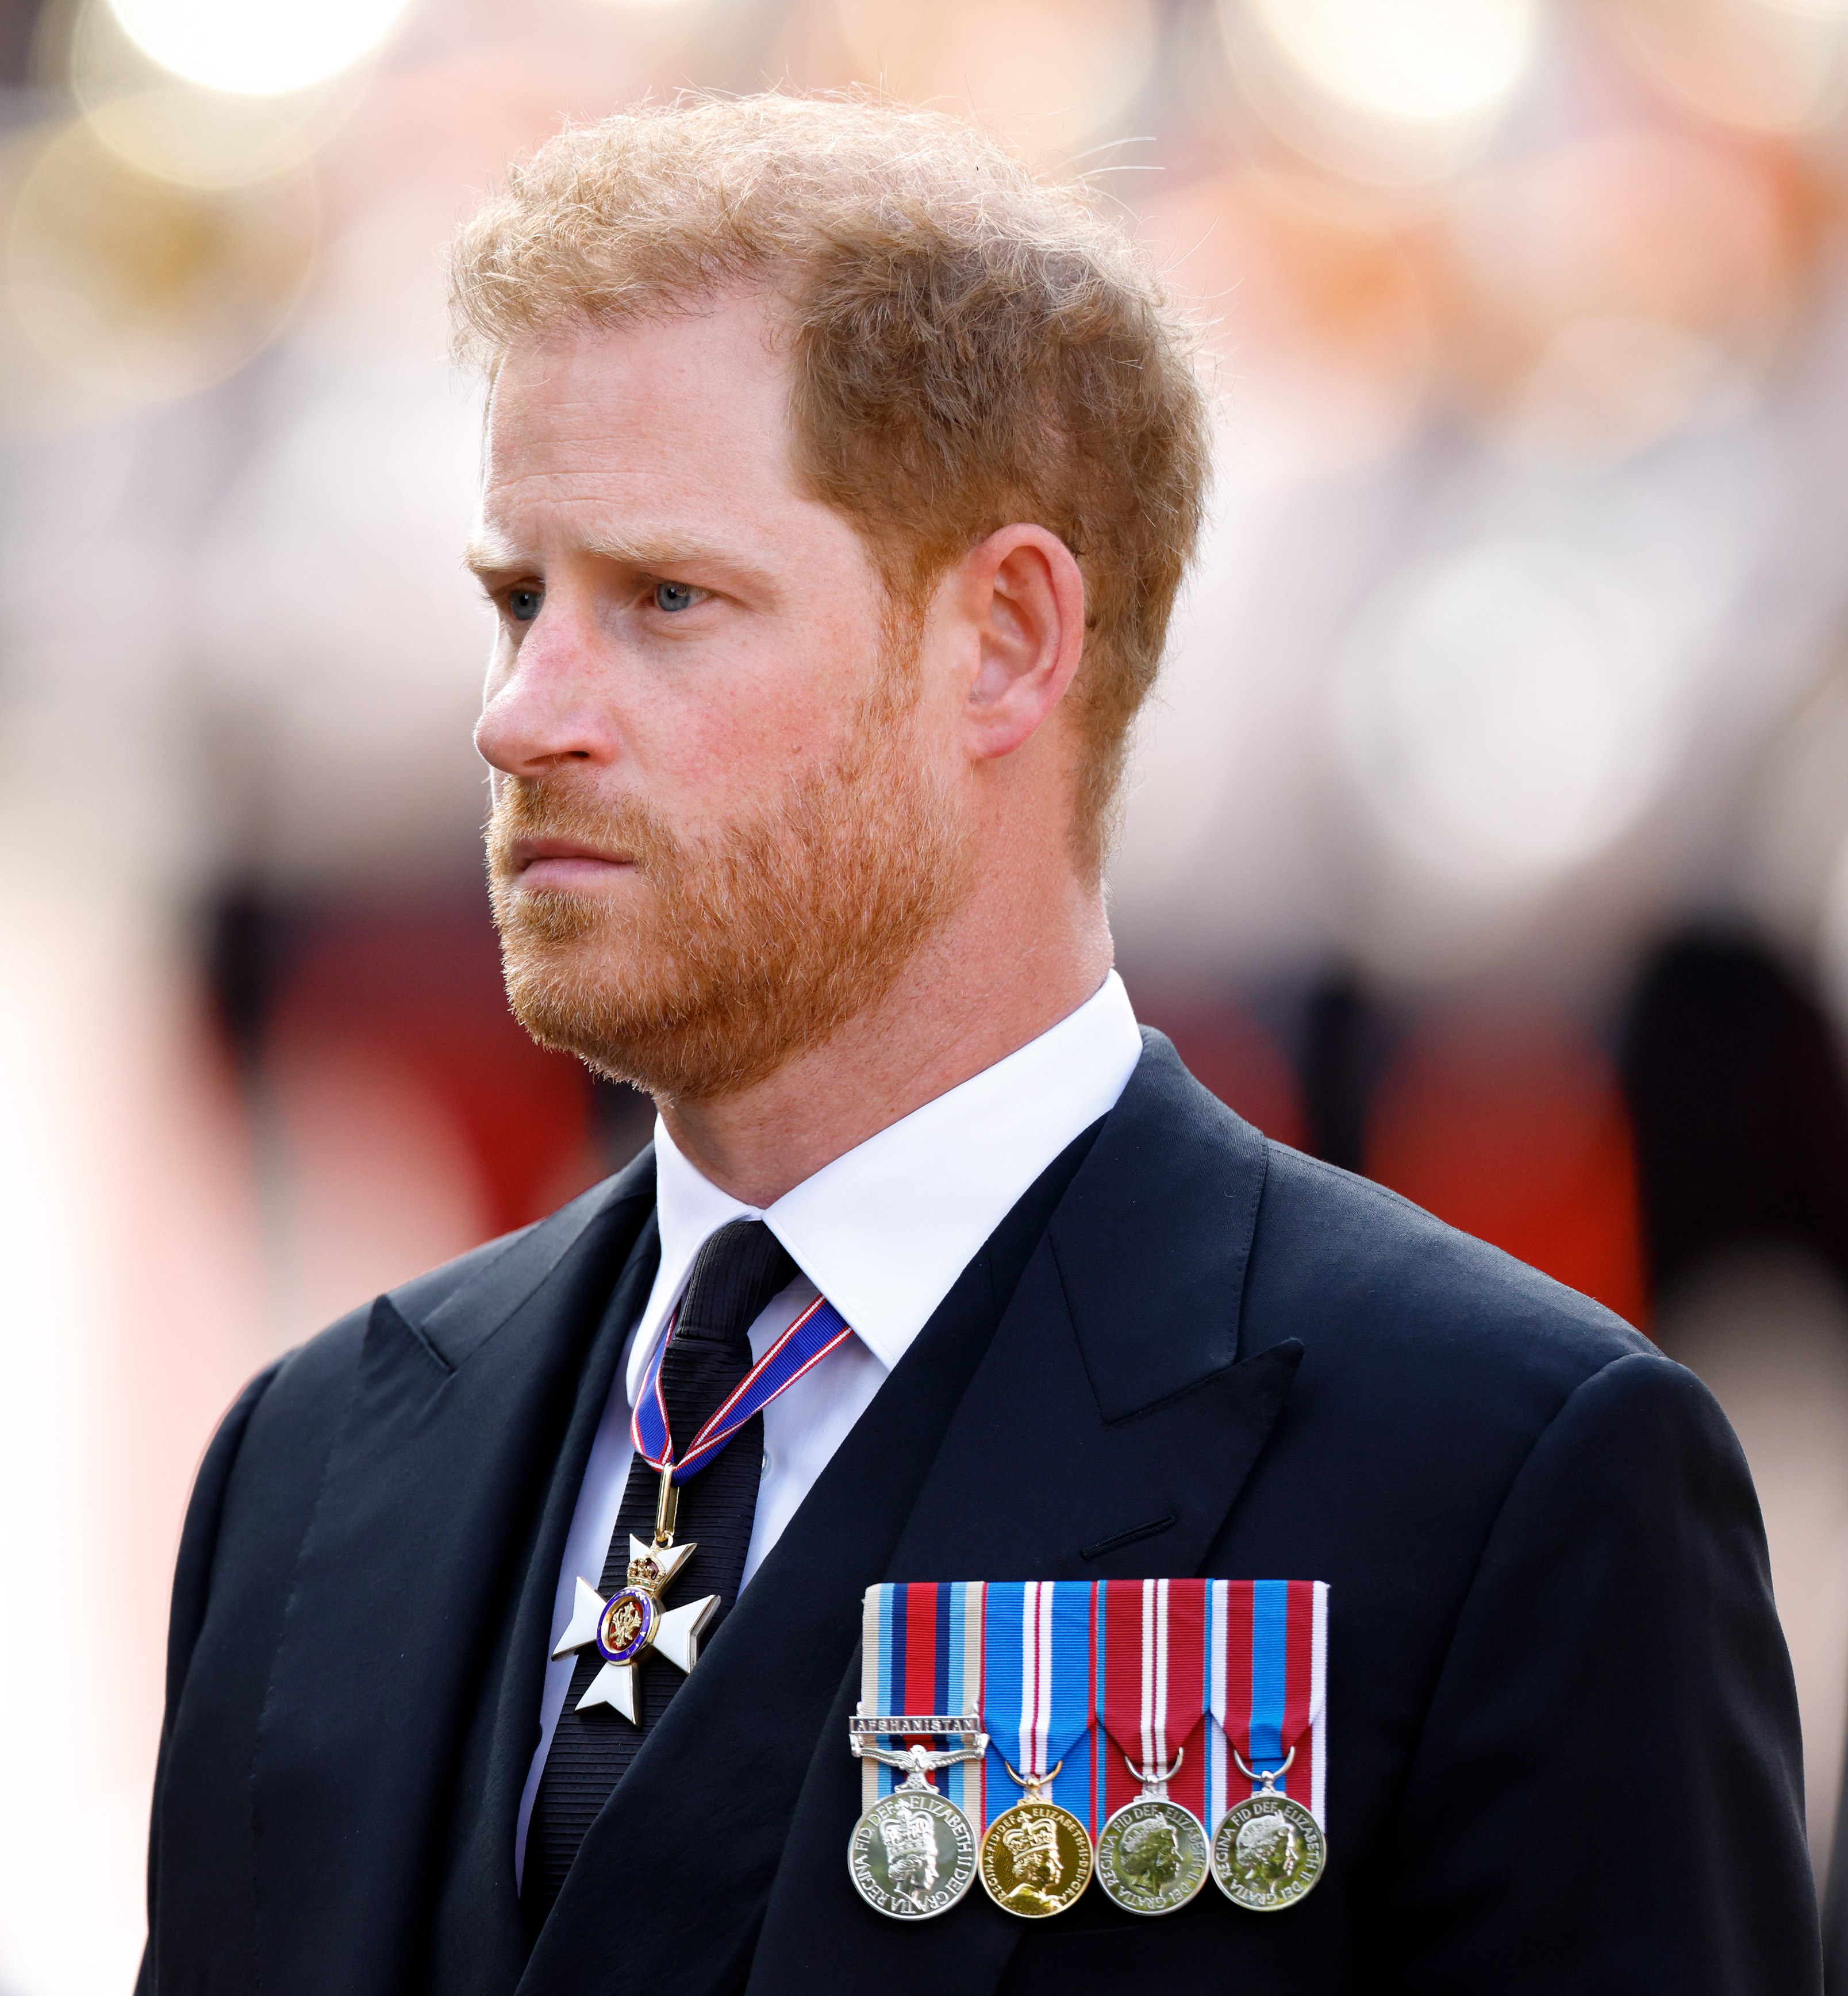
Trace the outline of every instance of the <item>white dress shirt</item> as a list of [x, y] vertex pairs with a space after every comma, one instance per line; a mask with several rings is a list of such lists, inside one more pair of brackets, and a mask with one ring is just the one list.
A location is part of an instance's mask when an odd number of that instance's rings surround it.
[[[649, 1299], [632, 1331], [587, 1463], [560, 1568], [552, 1632], [556, 1643], [570, 1622], [577, 1578], [600, 1581], [632, 1464], [630, 1415], [646, 1368], [707, 1238], [735, 1218], [762, 1219], [793, 1258], [800, 1273], [758, 1316], [748, 1337], [758, 1358], [818, 1293], [825, 1295], [855, 1334], [765, 1409], [763, 1465], [742, 1585], [748, 1584], [834, 1453], [968, 1264], [1027, 1189], [1075, 1137], [1114, 1106], [1141, 1055], [1141, 1042], [1126, 989], [1113, 971], [1090, 1000], [1038, 1038], [845, 1153], [763, 1210], [748, 1206], [714, 1186], [681, 1155], [659, 1119], [654, 1132], [661, 1261]], [[516, 1835], [515, 1873], [521, 1874], [531, 1810], [576, 1659], [573, 1654], [549, 1663], [542, 1693], [542, 1736], [522, 1795]]]

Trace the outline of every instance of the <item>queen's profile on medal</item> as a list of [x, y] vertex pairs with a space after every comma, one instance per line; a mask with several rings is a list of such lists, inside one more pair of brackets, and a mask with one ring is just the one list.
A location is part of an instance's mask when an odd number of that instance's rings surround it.
[[984, 1836], [981, 1853], [982, 1877], [989, 1894], [1006, 1911], [1031, 1919], [1060, 1913], [1075, 1901], [1089, 1882], [1093, 1869], [1090, 1843], [1079, 1819], [1055, 1805], [1029, 1797], [995, 1819]]
[[1217, 1883], [1235, 1903], [1254, 1911], [1281, 1910], [1302, 1898], [1318, 1881], [1324, 1864], [1324, 1845], [1320, 1829], [1311, 1813], [1289, 1798], [1268, 1789], [1235, 1806], [1223, 1819], [1214, 1839], [1212, 1862]]

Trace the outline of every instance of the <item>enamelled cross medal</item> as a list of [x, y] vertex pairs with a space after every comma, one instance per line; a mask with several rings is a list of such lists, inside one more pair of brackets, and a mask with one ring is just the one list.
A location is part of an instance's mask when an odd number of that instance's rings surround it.
[[1207, 1705], [1206, 1584], [1199, 1581], [1112, 1580], [1100, 1583], [1096, 1608], [1102, 1717], [1108, 1739], [1141, 1786], [1141, 1794], [1110, 1814], [1097, 1838], [1096, 1868], [1100, 1885], [1116, 1904], [1138, 1915], [1160, 1915], [1186, 1905], [1203, 1886], [1210, 1870], [1209, 1842], [1201, 1820], [1168, 1794], [1168, 1783], [1181, 1770], [1189, 1740], [1202, 1727]]
[[663, 1609], [659, 1597], [697, 1548], [697, 1540], [676, 1545], [672, 1535], [678, 1493], [671, 1464], [662, 1468], [656, 1523], [652, 1544], [631, 1535], [626, 1585], [605, 1600], [580, 1577], [577, 1579], [572, 1620], [552, 1654], [556, 1660], [594, 1641], [604, 1663], [579, 1701], [576, 1710], [608, 1705], [632, 1722], [637, 1722], [636, 1671], [640, 1658], [652, 1649], [685, 1673], [694, 1667], [700, 1636], [718, 1605], [719, 1596], [712, 1594], [672, 1609]]
[[[1080, 1897], [1093, 1874], [1093, 1850], [1086, 1822], [1046, 1795], [1072, 1750], [1087, 1743], [1093, 1715], [1091, 1672], [1093, 1588], [1089, 1583], [1031, 1581], [987, 1588], [984, 1629], [983, 1722], [1009, 1776], [1024, 1791], [1014, 1805], [993, 1818], [981, 1841], [980, 1872], [984, 1888], [999, 1906], [1022, 1918], [1043, 1919], [1063, 1912]], [[1089, 1787], [1082, 1774], [1075, 1769], [1080, 1794]]]
[[607, 1705], [636, 1722], [636, 1667], [651, 1650], [687, 1673], [697, 1661], [700, 1637], [719, 1605], [714, 1594], [668, 1610], [659, 1598], [697, 1549], [697, 1540], [676, 1545], [673, 1537], [679, 1487], [708, 1464], [752, 1418], [852, 1334], [851, 1328], [824, 1297], [816, 1299], [777, 1340], [677, 1456], [659, 1384], [666, 1337], [652, 1355], [631, 1420], [631, 1445], [661, 1475], [652, 1543], [631, 1536], [626, 1585], [606, 1599], [579, 1576], [570, 1622], [552, 1654], [555, 1660], [594, 1643], [604, 1661], [575, 1709]]

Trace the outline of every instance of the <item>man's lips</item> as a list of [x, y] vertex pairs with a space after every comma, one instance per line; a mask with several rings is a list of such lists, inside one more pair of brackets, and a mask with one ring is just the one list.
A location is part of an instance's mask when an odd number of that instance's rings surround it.
[[509, 852], [512, 872], [521, 886], [528, 887], [580, 886], [606, 882], [634, 864], [627, 854], [604, 852], [578, 841], [559, 838], [528, 838], [514, 841]]

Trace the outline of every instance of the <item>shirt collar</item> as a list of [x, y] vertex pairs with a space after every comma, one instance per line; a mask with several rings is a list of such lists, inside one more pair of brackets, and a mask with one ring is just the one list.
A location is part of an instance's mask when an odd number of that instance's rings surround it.
[[1075, 1137], [1113, 1106], [1141, 1055], [1141, 1041], [1126, 989], [1113, 970], [1092, 998], [1047, 1032], [842, 1155], [764, 1210], [748, 1207], [712, 1184], [679, 1151], [659, 1118], [655, 1133], [661, 1265], [631, 1349], [628, 1385], [631, 1404], [645, 1363], [707, 1237], [735, 1217], [761, 1218], [883, 1365], [895, 1365], [968, 1264], [1028, 1187]]

